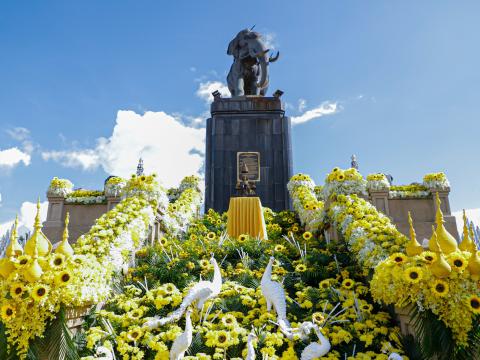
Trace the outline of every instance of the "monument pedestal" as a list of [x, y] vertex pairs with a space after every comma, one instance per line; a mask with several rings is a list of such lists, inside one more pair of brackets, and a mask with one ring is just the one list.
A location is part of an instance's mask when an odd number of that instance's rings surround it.
[[205, 175], [206, 179], [205, 198], [205, 210], [212, 208], [219, 212], [225, 212], [228, 208], [230, 197], [237, 195], [235, 188], [239, 178], [238, 159], [242, 152], [259, 154], [259, 179], [256, 183], [256, 193], [260, 198], [263, 205], [275, 211], [279, 211], [292, 208], [286, 186], [292, 174], [291, 122], [289, 118], [285, 116], [285, 111], [280, 98], [274, 97], [250, 96], [230, 98], [223, 98], [216, 96], [211, 106], [211, 118], [207, 119], [206, 140], [206, 160]]

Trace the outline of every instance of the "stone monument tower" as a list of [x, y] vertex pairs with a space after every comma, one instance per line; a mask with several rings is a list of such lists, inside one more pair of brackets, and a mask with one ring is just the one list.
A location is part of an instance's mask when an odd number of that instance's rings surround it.
[[265, 96], [268, 88], [269, 74], [269, 64], [277, 60], [280, 55], [270, 56], [259, 33], [247, 29], [239, 32], [228, 46], [227, 54], [233, 56], [234, 60], [227, 78], [228, 85], [232, 98], [222, 98], [217, 90], [214, 94], [214, 100], [211, 106], [211, 118], [207, 119], [206, 140], [206, 165], [205, 210], [212, 208], [220, 212], [227, 211], [230, 197], [236, 195], [236, 187], [241, 178], [242, 169], [248, 169], [248, 180], [255, 182], [257, 195], [261, 198], [263, 206], [269, 207], [276, 211], [284, 210], [290, 208], [290, 202], [286, 185], [292, 175], [291, 123], [289, 118], [285, 116], [285, 109], [280, 99], [282, 92], [278, 90], [270, 97]]

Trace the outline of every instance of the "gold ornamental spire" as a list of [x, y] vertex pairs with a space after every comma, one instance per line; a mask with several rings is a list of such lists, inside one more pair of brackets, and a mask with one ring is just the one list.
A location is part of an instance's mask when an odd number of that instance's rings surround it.
[[432, 225], [432, 235], [429, 241], [429, 250], [437, 253], [441, 252], [441, 249], [439, 247], [436, 234], [434, 225]]
[[33, 233], [26, 243], [24, 252], [28, 255], [33, 256], [36, 251], [38, 256], [43, 257], [47, 256], [51, 252], [52, 246], [50, 242], [41, 230], [42, 227], [40, 217], [40, 199], [38, 199], [37, 204], [37, 211], [34, 224], [34, 229]]
[[440, 278], [444, 278], [448, 276], [451, 272], [451, 267], [446, 260], [442, 251], [442, 247], [438, 244], [437, 237], [436, 233], [434, 232], [430, 241], [431, 243], [433, 239], [434, 246], [435, 246], [440, 250], [437, 254], [437, 259], [431, 266], [431, 271], [436, 277]]
[[460, 244], [459, 245], [459, 249], [463, 251], [467, 251], [471, 252], [476, 251], [476, 247], [471, 237], [470, 236], [469, 229], [467, 223], [468, 223], [466, 215], [465, 210], [463, 210], [463, 219], [464, 223], [463, 228], [463, 238]]
[[437, 223], [436, 234], [438, 243], [444, 253], [449, 254], [458, 250], [457, 243], [456, 239], [445, 229], [444, 225], [444, 221], [443, 214], [440, 207], [441, 202], [437, 191], [436, 194], [436, 208], [437, 206], [436, 215], [436, 225]]
[[408, 244], [406, 246], [406, 252], [408, 256], [413, 256], [418, 255], [423, 252], [423, 248], [422, 247], [418, 242], [416, 238], [416, 234], [414, 229], [410, 211], [408, 213], [408, 218], [410, 229], [410, 240]]
[[23, 254], [23, 249], [22, 247], [18, 241], [18, 216], [17, 214], [10, 238], [10, 243], [8, 247], [7, 248], [5, 253], [7, 257], [15, 257]]
[[55, 253], [59, 253], [64, 255], [68, 257], [74, 254], [74, 250], [73, 249], [69, 243], [68, 239], [69, 237], [68, 227], [69, 223], [69, 212], [66, 213], [64, 232], [63, 233], [62, 241], [55, 251]]
[[38, 237], [32, 236], [33, 244], [33, 248], [32, 261], [30, 265], [25, 271], [24, 274], [25, 279], [29, 282], [32, 283], [36, 282], [42, 276], [43, 272], [43, 271], [38, 261], [39, 254], [38, 251]]

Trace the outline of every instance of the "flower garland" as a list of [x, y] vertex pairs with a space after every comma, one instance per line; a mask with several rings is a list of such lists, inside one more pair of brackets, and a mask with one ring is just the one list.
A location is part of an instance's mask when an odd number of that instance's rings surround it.
[[436, 190], [446, 190], [450, 188], [450, 184], [446, 176], [443, 172], [437, 172], [439, 173], [434, 173], [426, 174], [423, 179], [423, 185], [429, 189]]
[[370, 203], [354, 194], [350, 195], [337, 195], [334, 201], [333, 200], [328, 211], [328, 215], [347, 242], [351, 251], [355, 254], [365, 273], [374, 268], [378, 263], [386, 258], [391, 254], [402, 250], [407, 242], [407, 238], [397, 230], [388, 217], [381, 213]]
[[409, 185], [391, 186], [390, 188], [389, 197], [393, 199], [400, 198], [426, 198], [431, 196], [431, 192], [425, 186], [418, 184], [413, 184]]
[[366, 186], [369, 191], [375, 191], [384, 190], [388, 191], [390, 188], [390, 184], [386, 177], [383, 173], [377, 173], [375, 174], [369, 174], [367, 177], [367, 182]]
[[72, 183], [67, 179], [61, 179], [57, 177], [54, 177], [51, 181], [49, 187], [47, 191], [47, 196], [53, 196], [64, 197], [66, 196], [72, 191], [73, 187], [73, 183]]
[[65, 201], [66, 203], [87, 205], [90, 204], [101, 204], [106, 202], [106, 197], [104, 196], [104, 192], [100, 191], [92, 190], [78, 189], [80, 190], [75, 190], [71, 192], [66, 196]]
[[322, 219], [323, 206], [324, 206], [323, 202], [317, 199], [315, 192], [315, 185], [312, 179], [308, 175], [302, 174], [298, 174], [293, 176], [287, 185], [287, 189], [288, 189], [293, 202], [293, 206], [299, 217], [301, 222], [306, 228], [307, 231], [314, 231], [320, 226]]

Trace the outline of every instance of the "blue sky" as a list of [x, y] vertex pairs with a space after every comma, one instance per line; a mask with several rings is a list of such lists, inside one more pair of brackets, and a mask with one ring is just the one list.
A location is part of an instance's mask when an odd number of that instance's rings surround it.
[[294, 171], [310, 173], [320, 183], [333, 166], [348, 167], [351, 153], [357, 154], [361, 173], [390, 172], [398, 185], [420, 180], [426, 172], [445, 171], [452, 185], [451, 204], [453, 210], [480, 207], [479, 165], [480, 103], [480, 48], [477, 43], [480, 30], [480, 1], [241, 1], [84, 1], [1, 1], [0, 6], [0, 161], [0, 222], [11, 220], [24, 202], [43, 198], [52, 176], [65, 177], [84, 188], [100, 188], [109, 173], [123, 174], [134, 171], [138, 153], [146, 158], [146, 169], [156, 170], [168, 184], [201, 166], [203, 123], [208, 114], [208, 90], [222, 86], [232, 60], [226, 53], [227, 44], [239, 30], [256, 24], [256, 30], [266, 34], [273, 47], [281, 52], [281, 59], [271, 66], [270, 93], [278, 88], [283, 90], [289, 116], [298, 118], [312, 109], [319, 115], [293, 127]]

